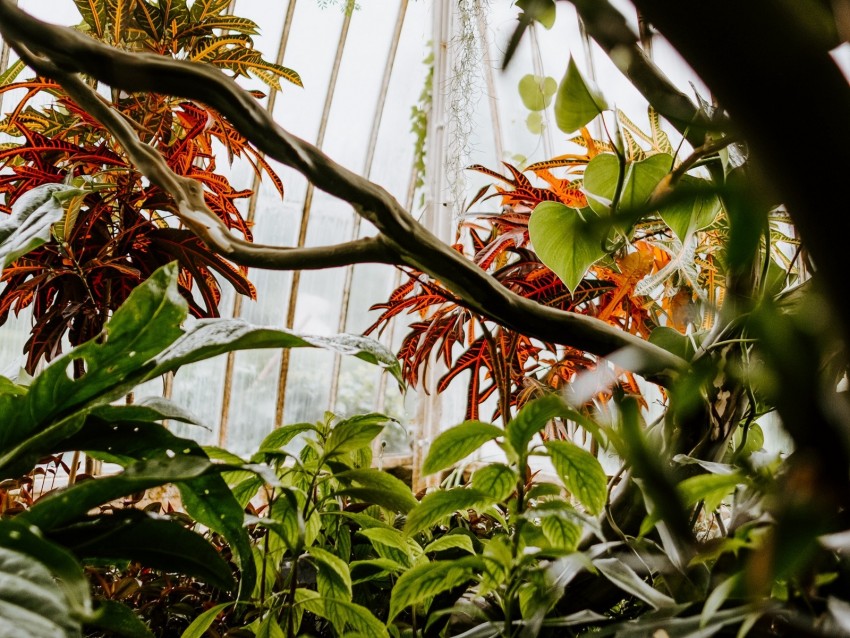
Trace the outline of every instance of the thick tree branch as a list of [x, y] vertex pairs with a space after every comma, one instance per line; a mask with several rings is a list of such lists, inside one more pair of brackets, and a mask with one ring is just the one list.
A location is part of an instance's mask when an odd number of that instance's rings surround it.
[[606, 53], [611, 60], [653, 107], [675, 127], [694, 148], [704, 145], [706, 131], [729, 128], [724, 116], [710, 121], [686, 95], [673, 84], [638, 44], [638, 36], [631, 30], [622, 14], [607, 0], [569, 0], [575, 7], [588, 33]]
[[[114, 87], [129, 91], [146, 91], [164, 93], [201, 101], [224, 114], [238, 131], [268, 155], [304, 174], [316, 187], [352, 204], [357, 212], [379, 229], [381, 244], [405, 264], [426, 272], [464, 301], [465, 306], [509, 328], [546, 341], [566, 344], [604, 357], [628, 347], [630, 355], [620, 365], [663, 383], [686, 364], [683, 360], [654, 345], [593, 318], [550, 308], [516, 295], [425, 229], [384, 189], [334, 162], [314, 146], [283, 130], [256, 101], [229, 78], [212, 66], [178, 61], [158, 55], [128, 53], [106, 46], [69, 28], [50, 25], [34, 19], [5, 0], [0, 0], [0, 31], [10, 43], [25, 45], [64, 71], [83, 72]], [[200, 194], [200, 186], [177, 182], [166, 188], [185, 208], [182, 215], [192, 218], [200, 235], [213, 232], [210, 221], [192, 201]], [[135, 163], [144, 174], [154, 166], [150, 146]], [[302, 265], [270, 265], [266, 267], [301, 269]], [[222, 254], [238, 262], [236, 250]]]

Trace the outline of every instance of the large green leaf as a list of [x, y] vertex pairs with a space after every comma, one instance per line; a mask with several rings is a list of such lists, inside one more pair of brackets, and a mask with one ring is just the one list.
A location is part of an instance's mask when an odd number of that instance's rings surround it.
[[728, 474], [703, 474], [687, 478], [678, 484], [678, 489], [686, 505], [691, 506], [701, 501], [705, 501], [705, 508], [707, 512], [713, 512], [728, 495], [740, 484], [744, 482], [744, 478], [739, 472]]
[[[640, 161], [627, 163], [616, 210], [628, 212], [643, 209], [656, 187], [672, 168], [673, 160], [670, 155], [659, 153]], [[602, 153], [593, 158], [585, 170], [584, 187], [589, 206], [600, 216], [610, 215], [616, 192], [619, 179], [620, 163], [616, 156], [608, 153]], [[636, 220], [630, 215], [625, 222], [617, 224], [623, 231]]]
[[109, 600], [99, 600], [97, 609], [84, 621], [87, 626], [105, 630], [114, 635], [130, 638], [154, 638], [154, 635], [142, 619], [127, 606], [117, 601]]
[[25, 638], [76, 638], [82, 636], [80, 622], [72, 616], [72, 610], [62, 591], [47, 568], [32, 556], [0, 546], [0, 636]]
[[436, 491], [425, 496], [416, 508], [409, 513], [404, 530], [406, 534], [412, 535], [427, 528], [458, 510], [463, 510], [489, 504], [493, 501], [491, 497], [471, 489], [457, 488], [458, 489]]
[[558, 395], [552, 394], [527, 403], [508, 424], [506, 430], [508, 440], [516, 452], [521, 455], [525, 454], [528, 446], [535, 434], [542, 430], [550, 420], [558, 416], [566, 416], [568, 407]]
[[571, 292], [574, 292], [589, 267], [605, 255], [602, 245], [608, 231], [607, 228], [590, 208], [577, 210], [556, 202], [542, 202], [536, 206], [529, 221], [529, 236], [536, 252], [544, 264], [557, 274]]
[[403, 609], [423, 602], [439, 593], [458, 586], [474, 578], [476, 571], [481, 569], [481, 560], [477, 557], [467, 557], [457, 560], [432, 562], [415, 567], [401, 575], [393, 588], [390, 605], [389, 620], [394, 619]]
[[391, 418], [383, 414], [371, 413], [373, 414], [360, 415], [341, 421], [334, 426], [326, 441], [324, 451], [326, 458], [333, 458], [349, 452], [356, 451], [369, 445], [374, 438], [382, 431]]
[[334, 625], [340, 635], [350, 635], [344, 632], [346, 626], [355, 632], [367, 636], [378, 638], [390, 638], [386, 627], [369, 609], [358, 604], [342, 600], [332, 599], [310, 596], [304, 596], [298, 601], [307, 611], [333, 622], [335, 618], [342, 626]]
[[675, 600], [657, 590], [647, 583], [630, 567], [623, 560], [616, 558], [600, 558], [592, 561], [594, 567], [613, 583], [626, 592], [642, 600], [654, 608], [659, 609], [675, 606]]
[[679, 182], [677, 188], [679, 192], [670, 203], [659, 209], [659, 215], [683, 244], [691, 233], [710, 227], [721, 210], [721, 203], [719, 197], [711, 191], [711, 182], [705, 180], [686, 175]]
[[568, 441], [547, 441], [545, 445], [550, 454], [554, 468], [564, 483], [567, 489], [593, 514], [599, 514], [604, 506], [607, 499], [607, 476], [598, 460], [586, 450]]
[[64, 215], [63, 201], [66, 196], [84, 192], [73, 186], [60, 183], [47, 183], [32, 189], [20, 196], [12, 206], [11, 215], [0, 220], [0, 272], [13, 261], [49, 241], [51, 226], [60, 221]]
[[466, 457], [488, 441], [492, 440], [504, 435], [504, 431], [493, 425], [477, 421], [467, 421], [443, 432], [434, 439], [430, 446], [428, 454], [423, 464], [422, 469], [423, 474], [432, 474], [449, 467]]
[[[54, 589], [56, 585], [62, 597], [59, 606], [77, 618], [88, 617], [92, 609], [88, 582], [77, 560], [63, 548], [43, 538], [28, 526], [16, 520], [1, 520], [0, 525], [0, 554], [8, 552], [11, 557], [24, 556], [28, 559], [36, 562], [40, 567], [33, 567], [38, 574], [43, 567], [56, 579], [46, 593], [34, 591], [39, 588], [34, 583], [32, 593], [27, 586], [22, 588], [22, 593], [35, 599], [44, 594], [51, 600], [55, 600]], [[26, 571], [18, 573], [0, 558], [0, 562], [5, 566], [0, 567], [0, 579], [19, 577], [27, 578]], [[0, 609], [5, 609], [7, 601], [5, 593], [0, 593], [0, 599], [6, 602], [0, 604]], [[16, 559], [13, 564], [26, 565], [29, 560]], [[51, 607], [45, 604], [44, 611], [49, 612]], [[6, 615], [5, 611], [0, 610], [0, 616]], [[5, 635], [1, 629], [0, 635]]]
[[195, 618], [179, 637], [181, 638], [203, 638], [209, 628], [221, 612], [234, 604], [233, 602], [225, 602], [214, 606], [204, 612]]
[[194, 322], [185, 329], [185, 334], [155, 358], [156, 368], [148, 374], [148, 379], [191, 363], [236, 350], [272, 348], [316, 347], [325, 349], [344, 355], [351, 355], [384, 368], [396, 378], [400, 388], [404, 387], [398, 360], [392, 352], [374, 339], [348, 334], [325, 336], [300, 335], [288, 330], [254, 326], [240, 319], [205, 319]]
[[418, 504], [409, 487], [402, 481], [388, 473], [373, 468], [364, 468], [335, 473], [334, 479], [347, 486], [335, 492], [339, 495], [344, 495], [394, 510], [406, 514]]
[[163, 517], [155, 516], [139, 510], [129, 509], [114, 514], [93, 516], [69, 526], [53, 530], [50, 535], [55, 541], [60, 541], [80, 558], [89, 559], [135, 560], [156, 569], [181, 573], [197, 577], [214, 586], [228, 591], [234, 588], [234, 579], [230, 568], [211, 544], [200, 535], [187, 529], [182, 523]]
[[497, 503], [504, 501], [512, 492], [516, 487], [518, 479], [517, 473], [507, 465], [499, 463], [492, 463], [474, 471], [472, 478], [472, 486], [476, 491], [489, 496]]
[[557, 125], [564, 133], [572, 133], [584, 126], [609, 107], [597, 89], [589, 85], [582, 76], [574, 60], [570, 59], [566, 73], [558, 88], [555, 103], [555, 116]]

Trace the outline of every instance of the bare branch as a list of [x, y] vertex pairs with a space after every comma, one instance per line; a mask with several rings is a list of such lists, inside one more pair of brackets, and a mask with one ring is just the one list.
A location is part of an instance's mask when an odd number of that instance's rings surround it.
[[[0, 31], [11, 44], [22, 44], [43, 56], [62, 71], [83, 72], [114, 87], [129, 91], [157, 92], [198, 100], [224, 114], [238, 131], [268, 155], [304, 174], [315, 186], [353, 205], [357, 213], [375, 225], [382, 235], [371, 248], [378, 257], [394, 254], [398, 261], [427, 273], [464, 301], [464, 305], [498, 323], [522, 333], [546, 341], [566, 344], [603, 357], [629, 347], [631, 366], [623, 366], [664, 384], [686, 362], [659, 347], [591, 317], [546, 307], [511, 292], [461, 254], [447, 246], [420, 224], [384, 189], [334, 162], [317, 148], [282, 129], [256, 100], [220, 71], [208, 65], [179, 61], [158, 55], [129, 53], [112, 48], [68, 28], [50, 25], [34, 19], [7, 0], [0, 0]], [[198, 204], [201, 185], [182, 182], [159, 172], [152, 148], [133, 148], [140, 156], [132, 162], [149, 177], [166, 180], [159, 184], [176, 198], [184, 218], [205, 241], [209, 238], [216, 247], [229, 245], [230, 240], [221, 236]], [[119, 129], [129, 128], [120, 116], [109, 127], [117, 138]], [[278, 265], [264, 252], [269, 268], [301, 268], [297, 265]], [[139, 145], [134, 135], [135, 142], [121, 141], [126, 151]], [[236, 261], [236, 251], [221, 253]]]

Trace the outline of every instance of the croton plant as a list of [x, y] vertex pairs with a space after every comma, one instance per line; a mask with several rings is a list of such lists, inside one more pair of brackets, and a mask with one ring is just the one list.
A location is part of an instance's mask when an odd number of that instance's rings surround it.
[[[20, 61], [0, 75], [0, 92], [12, 108], [0, 122], [0, 132], [13, 141], [0, 146], [0, 210], [9, 214], [14, 203], [37, 186], [61, 182], [78, 188], [65, 202], [65, 218], [53, 228], [51, 240], [4, 267], [0, 295], [0, 324], [30, 305], [33, 312], [33, 328], [25, 346], [27, 371], [32, 372], [40, 360], [50, 360], [60, 352], [65, 335], [74, 346], [99, 334], [111, 313], [157, 268], [175, 259], [180, 265], [179, 287], [197, 317], [217, 317], [223, 277], [240, 295], [256, 296], [247, 274], [207, 248], [193, 233], [179, 226], [172, 214], [174, 203], [170, 196], [149, 182], [133, 167], [105, 128], [70, 99], [58, 84], [41, 76], [18, 80], [25, 66]], [[259, 32], [256, 22], [227, 14], [229, 0], [159, 0], [74, 0], [83, 20], [78, 28], [95, 38], [121, 48], [208, 63], [235, 75], [259, 77], [272, 90], [280, 90], [280, 79], [300, 85], [298, 73], [266, 60], [253, 47], [252, 36]], [[141, 139], [163, 154], [173, 171], [201, 182], [207, 205], [233, 230], [251, 240], [250, 225], [235, 204], [252, 192], [235, 188], [215, 159], [243, 157], [283, 195], [283, 184], [259, 152], [217, 112], [198, 103], [156, 94], [129, 94], [113, 91], [110, 102], [136, 129]]]

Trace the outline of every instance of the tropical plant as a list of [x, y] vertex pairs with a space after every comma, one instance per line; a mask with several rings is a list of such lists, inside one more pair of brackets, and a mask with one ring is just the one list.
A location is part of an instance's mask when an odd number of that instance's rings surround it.
[[[239, 293], [254, 298], [256, 293], [243, 268], [237, 268], [203, 244], [194, 233], [174, 223], [175, 201], [159, 187], [148, 182], [127, 160], [115, 139], [56, 83], [39, 76], [16, 82], [25, 65], [19, 60], [0, 77], [0, 93], [26, 91], [0, 125], [0, 131], [19, 141], [5, 143], [0, 154], [0, 168], [8, 169], [0, 179], [0, 189], [5, 201], [0, 207], [6, 214], [33, 189], [46, 184], [71, 185], [63, 202], [64, 214], [43, 242], [4, 260], [0, 301], [0, 324], [30, 305], [33, 310], [33, 326], [26, 346], [26, 368], [31, 374], [40, 360], [49, 360], [61, 352], [63, 336], [75, 346], [98, 335], [111, 313], [124, 302], [131, 290], [162, 265], [176, 259], [181, 267], [180, 287], [196, 317], [217, 317], [221, 292], [218, 278], [223, 278]], [[252, 21], [228, 14], [228, 1], [208, 0], [187, 4], [184, 0], [155, 3], [145, 0], [115, 3], [81, 0], [75, 2], [84, 20], [78, 28], [95, 38], [124, 49], [203, 62], [238, 75], [254, 75], [278, 91], [281, 78], [300, 85], [296, 72], [263, 59], [251, 42], [259, 27]], [[172, 169], [203, 184], [205, 202], [227, 227], [251, 240], [251, 230], [235, 203], [252, 192], [235, 189], [216, 164], [223, 152], [229, 161], [243, 156], [283, 194], [283, 185], [259, 152], [216, 111], [194, 102], [157, 94], [139, 95], [112, 91], [112, 104], [149, 145], [161, 152]], [[37, 101], [44, 97], [51, 99], [45, 106]]]
[[[179, 485], [182, 504], [196, 522], [225, 537], [239, 568], [239, 592], [245, 598], [253, 591], [256, 577], [252, 548], [244, 524], [244, 509], [226, 484], [221, 474], [229, 470], [263, 471], [261, 467], [215, 463], [194, 441], [176, 436], [160, 423], [166, 419], [193, 422], [192, 417], [166, 399], [151, 399], [135, 404], [113, 404], [138, 384], [182, 366], [239, 348], [268, 347], [324, 347], [398, 369], [391, 355], [374, 342], [354, 337], [303, 337], [281, 330], [254, 327], [240, 320], [208, 319], [185, 325], [189, 306], [178, 290], [179, 267], [173, 263], [159, 269], [132, 293], [106, 325], [102, 334], [58, 358], [25, 386], [0, 377], [0, 411], [4, 416], [0, 436], [0, 479], [9, 480], [30, 472], [40, 459], [78, 450], [123, 468], [120, 472], [53, 490], [1, 524], [4, 574], [32, 579], [25, 588], [3, 586], [4, 623], [18, 613], [33, 616], [33, 635], [78, 635], [80, 622], [117, 630], [127, 622], [125, 633], [141, 635], [140, 623], [123, 608], [110, 604], [94, 611], [78, 560], [140, 560], [148, 567], [189, 574], [226, 591], [237, 587], [231, 568], [208, 542], [178, 521], [165, 519], [140, 510], [105, 508], [113, 501], [168, 482]], [[23, 211], [13, 211], [19, 218], [30, 212], [30, 227], [50, 228], [39, 207]], [[55, 200], [52, 187], [39, 187], [31, 195]], [[35, 596], [47, 597], [56, 603], [40, 610], [32, 601]], [[51, 572], [61, 579], [61, 596], [52, 581], [42, 577]], [[78, 361], [85, 373], [79, 378], [67, 375]]]

